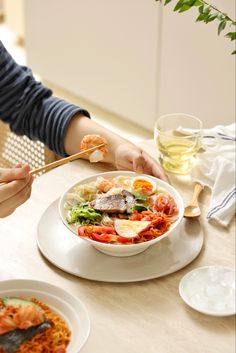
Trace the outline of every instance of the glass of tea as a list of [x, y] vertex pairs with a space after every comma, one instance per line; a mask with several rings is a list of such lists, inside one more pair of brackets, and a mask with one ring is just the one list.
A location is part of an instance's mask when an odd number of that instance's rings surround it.
[[160, 153], [160, 161], [162, 166], [166, 171], [178, 174], [187, 174], [191, 170], [197, 153], [200, 147], [200, 141], [202, 130], [202, 124], [201, 120], [191, 115], [179, 113], [169, 114], [161, 116], [156, 122], [154, 130], [154, 136], [156, 145]]

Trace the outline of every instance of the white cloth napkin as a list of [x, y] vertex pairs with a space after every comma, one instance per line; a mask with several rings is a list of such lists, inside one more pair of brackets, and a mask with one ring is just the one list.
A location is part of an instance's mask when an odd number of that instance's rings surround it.
[[219, 146], [215, 149], [206, 151], [198, 154], [198, 161], [196, 165], [193, 169], [191, 175], [193, 181], [209, 187], [212, 191], [210, 205], [207, 216], [209, 220], [213, 219], [223, 226], [227, 227], [235, 213], [236, 198], [235, 175], [235, 155], [236, 139], [235, 137], [236, 127], [235, 123], [228, 126], [223, 126], [219, 125], [212, 129], [204, 130], [203, 135], [204, 137], [210, 136], [214, 133], [218, 135], [220, 142]]

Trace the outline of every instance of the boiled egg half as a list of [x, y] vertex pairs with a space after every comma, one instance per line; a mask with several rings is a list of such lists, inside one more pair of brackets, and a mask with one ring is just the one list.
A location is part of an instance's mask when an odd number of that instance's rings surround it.
[[144, 176], [141, 176], [133, 178], [132, 183], [133, 192], [140, 192], [140, 190], [143, 194], [150, 195], [154, 193], [157, 187], [154, 181], [150, 178]]
[[122, 219], [118, 219], [114, 221], [114, 226], [117, 233], [119, 235], [126, 238], [133, 238], [143, 231], [148, 228], [151, 223], [152, 222], [146, 221], [135, 221]]

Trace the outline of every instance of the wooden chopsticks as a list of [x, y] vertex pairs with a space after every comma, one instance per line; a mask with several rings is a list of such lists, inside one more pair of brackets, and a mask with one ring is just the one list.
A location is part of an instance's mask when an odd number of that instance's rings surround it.
[[62, 165], [74, 160], [78, 159], [83, 156], [100, 148], [106, 145], [103, 143], [96, 146], [92, 147], [88, 149], [77, 153], [65, 158], [63, 158], [54, 162], [48, 164], [44, 166], [34, 169], [29, 172], [30, 175], [33, 175], [38, 173], [42, 171], [47, 171], [58, 166]]

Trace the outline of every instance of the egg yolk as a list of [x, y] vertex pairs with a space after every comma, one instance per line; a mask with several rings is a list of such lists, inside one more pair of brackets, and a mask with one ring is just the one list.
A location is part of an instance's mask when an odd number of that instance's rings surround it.
[[153, 189], [153, 185], [148, 181], [143, 179], [139, 179], [134, 181], [133, 186], [136, 189], [141, 189], [149, 191]]

